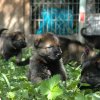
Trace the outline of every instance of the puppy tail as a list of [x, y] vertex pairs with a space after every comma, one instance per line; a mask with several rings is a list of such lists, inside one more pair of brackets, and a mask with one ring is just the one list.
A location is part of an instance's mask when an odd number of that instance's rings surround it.
[[82, 36], [87, 36], [85, 35], [86, 33], [86, 28], [82, 28], [81, 31]]
[[1, 35], [3, 32], [3, 31], [8, 30], [7, 28], [4, 28], [0, 29], [0, 37]]
[[92, 35], [88, 35], [87, 33], [87, 29], [86, 28], [82, 28], [81, 31], [81, 35], [86, 39], [91, 40], [91, 39], [95, 37]]

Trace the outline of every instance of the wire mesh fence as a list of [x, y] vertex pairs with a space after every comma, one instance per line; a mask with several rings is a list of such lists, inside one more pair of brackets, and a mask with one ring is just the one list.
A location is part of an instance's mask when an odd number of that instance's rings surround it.
[[90, 35], [100, 35], [100, 0], [87, 0], [86, 5], [86, 21], [85, 26], [87, 29], [87, 34]]
[[100, 11], [100, 0], [95, 0], [95, 5], [96, 13], [98, 13], [99, 15]]
[[65, 35], [76, 33], [78, 32], [78, 23], [79, 7], [79, 0], [31, 0], [31, 24], [32, 32], [36, 34], [41, 34], [45, 32], [52, 32], [56, 34]]
[[[65, 35], [73, 34], [74, 33], [78, 33], [79, 23], [78, 21], [79, 17], [79, 4], [80, 0], [31, 0], [31, 27], [32, 33], [37, 34], [41, 34], [47, 32], [52, 32], [56, 34]], [[93, 24], [90, 25], [92, 25], [94, 29], [98, 29], [98, 25], [100, 22], [100, 0], [86, 0], [86, 19], [87, 17], [86, 21], [88, 21], [88, 22]], [[87, 22], [86, 23], [87, 25]]]

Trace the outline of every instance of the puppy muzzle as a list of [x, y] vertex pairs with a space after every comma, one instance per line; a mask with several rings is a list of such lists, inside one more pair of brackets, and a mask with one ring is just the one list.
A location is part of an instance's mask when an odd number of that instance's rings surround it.
[[25, 48], [27, 44], [26, 43], [24, 40], [17, 40], [19, 41], [14, 41], [13, 44], [14, 47], [17, 48]]

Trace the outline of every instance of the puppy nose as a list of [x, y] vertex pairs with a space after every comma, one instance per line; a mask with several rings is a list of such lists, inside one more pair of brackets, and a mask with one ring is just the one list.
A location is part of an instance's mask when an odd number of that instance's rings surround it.
[[26, 45], [26, 42], [23, 42], [20, 44], [24, 46], [22, 47], [26, 47], [27, 43]]
[[55, 55], [59, 58], [61, 58], [61, 54], [59, 54]]
[[56, 51], [55, 54], [56, 57], [61, 58], [61, 53], [58, 51]]
[[19, 41], [22, 47], [22, 48], [26, 47], [27, 44], [26, 43], [24, 40], [21, 40]]

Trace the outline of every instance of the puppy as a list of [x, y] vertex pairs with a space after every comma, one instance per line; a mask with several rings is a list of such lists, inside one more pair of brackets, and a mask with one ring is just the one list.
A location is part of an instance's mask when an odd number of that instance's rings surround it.
[[67, 38], [68, 37], [59, 36], [59, 38], [61, 46], [62, 52], [62, 56], [64, 64], [66, 64], [70, 61], [73, 60], [78, 62], [78, 64], [80, 64], [85, 60], [91, 57], [96, 55], [96, 52], [90, 47], [85, 44], [80, 43], [79, 41]]
[[4, 28], [5, 29], [1, 29], [0, 32], [0, 53], [2, 57], [6, 60], [10, 59], [11, 57], [16, 56], [21, 53], [23, 47], [24, 49], [26, 46], [25, 37], [24, 33], [23, 33], [19, 31], [14, 32], [10, 33], [9, 33], [6, 31], [3, 30], [8, 30]]
[[[84, 38], [86, 43], [93, 48], [100, 49], [100, 35], [99, 34], [100, 32], [98, 30], [99, 33], [98, 34], [92, 33], [95, 31], [91, 31], [90, 27], [89, 30], [87, 26], [86, 28], [82, 28], [81, 33]], [[91, 33], [89, 36], [88, 33]], [[94, 34], [95, 34], [95, 35], [94, 36]]]
[[33, 54], [30, 60], [28, 75], [28, 79], [32, 82], [40, 82], [42, 80], [47, 79], [52, 76], [56, 74], [59, 74], [60, 75], [62, 80], [65, 81], [67, 78], [65, 69], [63, 64], [62, 59], [61, 57], [62, 53], [60, 46], [59, 39], [56, 35], [49, 33], [45, 33], [47, 34], [38, 35], [34, 35], [34, 45], [35, 51], [34, 49]]
[[[100, 53], [98, 54], [94, 57], [91, 58], [87, 60], [82, 64], [82, 68], [80, 80], [79, 88], [82, 89], [90, 89], [99, 88], [100, 90]], [[91, 86], [82, 86], [81, 83], [87, 83]]]

